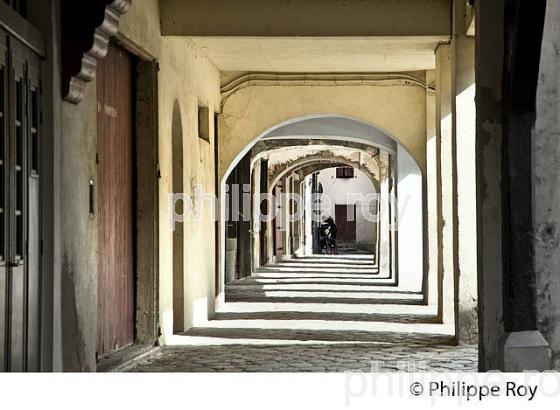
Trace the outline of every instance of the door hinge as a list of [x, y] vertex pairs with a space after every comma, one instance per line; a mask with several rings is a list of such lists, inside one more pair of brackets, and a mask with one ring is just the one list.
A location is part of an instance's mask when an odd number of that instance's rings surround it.
[[42, 238], [40, 241], [40, 254], [42, 255], [44, 253], [44, 249], [43, 244], [44, 244]]
[[96, 152], [95, 157], [96, 164], [99, 164], [100, 162], [99, 158], [99, 154], [97, 153]]

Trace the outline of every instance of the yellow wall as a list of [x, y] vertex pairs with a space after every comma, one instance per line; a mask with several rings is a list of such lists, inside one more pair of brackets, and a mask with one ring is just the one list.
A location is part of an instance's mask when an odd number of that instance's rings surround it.
[[[202, 185], [203, 192], [214, 193], [214, 168], [213, 113], [210, 120], [210, 143], [198, 138], [198, 104], [209, 106], [212, 112], [219, 107], [220, 92], [219, 87], [220, 79], [219, 72], [210, 61], [193, 49], [187, 39], [173, 38], [163, 38], [161, 48], [159, 82], [159, 109], [160, 167], [162, 177], [160, 181], [160, 324], [163, 333], [162, 343], [170, 343], [173, 330], [173, 274], [172, 270], [173, 260], [172, 232], [169, 228], [168, 221], [169, 195], [172, 191], [172, 145], [171, 134], [174, 103], [176, 99], [180, 106], [183, 131], [184, 193], [192, 196], [196, 185]], [[213, 313], [215, 264], [214, 249], [214, 222], [211, 209], [206, 202], [203, 208], [201, 222], [187, 221], [184, 226], [185, 240], [185, 269], [186, 327], [199, 324], [207, 319], [208, 313]]]
[[323, 86], [289, 85], [250, 86], [240, 89], [226, 99], [220, 116], [219, 133], [221, 140], [228, 142], [219, 144], [219, 174], [221, 179], [232, 162], [247, 145], [270, 128], [288, 120], [313, 114], [335, 114], [353, 117], [367, 122], [385, 131], [408, 149], [424, 172], [425, 168], [426, 126], [426, 89], [417, 85], [337, 85], [331, 84]]

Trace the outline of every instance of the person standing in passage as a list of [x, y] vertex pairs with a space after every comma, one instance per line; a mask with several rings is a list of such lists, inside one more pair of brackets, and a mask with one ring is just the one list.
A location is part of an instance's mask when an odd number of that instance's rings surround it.
[[333, 218], [329, 216], [326, 221], [326, 223], [328, 226], [328, 230], [329, 230], [327, 239], [328, 249], [330, 249], [331, 253], [332, 254], [336, 254], [338, 253], [336, 240], [337, 236], [337, 226]]

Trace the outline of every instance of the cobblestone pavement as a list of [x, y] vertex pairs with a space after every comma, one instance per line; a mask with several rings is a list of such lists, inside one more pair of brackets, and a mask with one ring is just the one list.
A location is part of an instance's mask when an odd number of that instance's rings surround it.
[[243, 346], [239, 345], [221, 346], [188, 346], [166, 347], [154, 356], [137, 366], [133, 371], [138, 372], [333, 372], [356, 371], [368, 372], [373, 371], [385, 372], [404, 371], [463, 372], [477, 372], [477, 346], [454, 347], [450, 346], [424, 346], [411, 343], [409, 344], [376, 346], [371, 344], [329, 345], [259, 346]]
[[226, 303], [210, 322], [201, 327], [195, 327], [183, 335], [174, 335], [172, 344], [181, 345], [164, 347], [155, 355], [137, 365], [132, 371], [145, 372], [332, 372], [355, 371], [477, 371], [477, 348], [473, 346], [452, 347], [454, 329], [437, 322], [436, 307], [423, 305], [423, 295], [396, 287], [391, 278], [381, 277], [372, 262], [373, 257], [366, 255], [341, 255], [297, 259], [262, 268], [256, 276], [234, 282], [226, 287]]

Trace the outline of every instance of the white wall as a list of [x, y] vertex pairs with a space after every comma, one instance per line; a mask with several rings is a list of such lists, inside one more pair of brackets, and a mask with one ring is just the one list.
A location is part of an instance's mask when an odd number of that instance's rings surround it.
[[398, 237], [398, 269], [400, 285], [410, 290], [421, 290], [423, 277], [423, 230], [422, 187], [422, 175], [418, 166], [410, 154], [399, 145], [397, 152], [397, 175]]
[[[356, 242], [362, 244], [373, 244], [375, 236], [375, 221], [371, 218], [367, 218], [368, 212], [374, 216], [375, 212], [373, 209], [368, 209], [368, 204], [352, 194], [361, 194], [365, 197], [366, 195], [375, 193], [375, 189], [373, 184], [369, 177], [359, 170], [354, 169], [354, 178], [349, 179], [343, 178], [336, 178], [336, 168], [329, 168], [324, 170], [320, 171], [318, 181], [323, 185], [324, 193], [323, 197], [327, 197], [322, 202], [328, 202], [329, 206], [325, 206], [324, 211], [325, 216], [332, 216], [335, 220], [335, 205], [356, 205]], [[370, 201], [370, 207], [375, 207], [375, 201]]]

